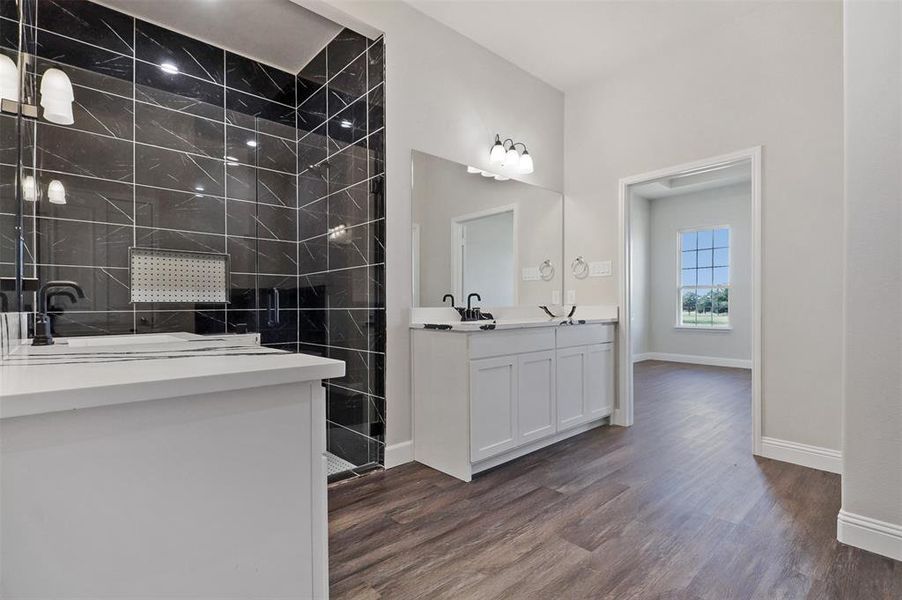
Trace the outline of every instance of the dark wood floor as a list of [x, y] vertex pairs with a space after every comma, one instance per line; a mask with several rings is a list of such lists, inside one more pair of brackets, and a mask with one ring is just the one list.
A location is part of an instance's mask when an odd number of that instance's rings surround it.
[[840, 479], [835, 475], [751, 456], [750, 383], [748, 371], [645, 361], [636, 366], [635, 426], [596, 429], [486, 473], [468, 485], [415, 463], [336, 485], [330, 491], [330, 569], [332, 598], [376, 599], [437, 598], [637, 599], [844, 598], [858, 600], [902, 598], [902, 564], [835, 542], [836, 516], [840, 506]]

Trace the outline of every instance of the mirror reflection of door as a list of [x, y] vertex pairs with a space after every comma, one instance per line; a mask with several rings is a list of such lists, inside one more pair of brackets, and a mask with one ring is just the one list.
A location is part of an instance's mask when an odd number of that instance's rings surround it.
[[481, 306], [512, 306], [517, 304], [516, 283], [516, 216], [514, 207], [505, 207], [476, 215], [463, 216], [453, 219], [453, 243], [455, 295], [463, 306], [469, 293], [478, 293], [481, 297]]

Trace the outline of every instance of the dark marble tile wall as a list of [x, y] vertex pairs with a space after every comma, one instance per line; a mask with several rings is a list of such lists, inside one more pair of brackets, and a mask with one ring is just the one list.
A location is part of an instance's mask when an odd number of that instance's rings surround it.
[[[44, 197], [25, 206], [26, 274], [81, 282], [88, 297], [73, 305], [65, 296], [53, 299], [54, 324], [57, 335], [182, 331], [205, 333], [260, 331], [266, 345], [341, 359], [347, 362], [347, 376], [328, 382], [329, 450], [356, 465], [383, 463], [385, 328], [384, 283], [384, 137], [383, 44], [345, 29], [296, 76], [84, 0], [27, 0], [34, 3], [37, 20], [27, 28], [26, 48], [35, 58], [29, 80], [34, 88], [47, 68], [62, 67], [75, 85], [74, 125], [61, 127], [44, 121], [26, 122], [23, 137], [27, 166], [42, 193], [53, 178], [65, 183], [68, 204], [52, 205]], [[128, 248], [134, 246], [229, 253], [232, 288], [229, 305], [153, 304], [132, 305], [129, 301]], [[13, 119], [0, 115], [0, 233], [12, 217], [17, 141]], [[13, 55], [15, 22], [8, 11], [10, 0], [0, 0], [0, 51]], [[13, 264], [3, 263], [12, 242], [0, 234], [0, 275]]]
[[[74, 125], [60, 126], [45, 121], [25, 122], [23, 145], [28, 173], [33, 175], [41, 195], [38, 202], [26, 204], [26, 275], [77, 280], [84, 286], [88, 298], [73, 304], [62, 296], [53, 301], [56, 334], [69, 335], [187, 330], [201, 333], [260, 331], [266, 344], [298, 350], [296, 76], [85, 0], [31, 0], [24, 50], [35, 57], [26, 79], [36, 88], [46, 68], [61, 67], [75, 84]], [[230, 253], [231, 259], [231, 303], [218, 305], [168, 304], [129, 304], [128, 248], [138, 246]], [[14, 168], [17, 142], [14, 118], [0, 115], [0, 221], [9, 221], [14, 211]], [[13, 0], [0, 0], [0, 51], [14, 57], [16, 18]], [[62, 180], [68, 194], [65, 206], [46, 201], [47, 185], [54, 179]], [[10, 275], [10, 240], [0, 235], [0, 275]], [[279, 314], [269, 309], [274, 301], [278, 290]]]
[[385, 221], [384, 142], [384, 52], [382, 39], [372, 41], [346, 28], [298, 74], [298, 247], [300, 351], [345, 360], [348, 374], [327, 384], [328, 449], [356, 465], [384, 462], [385, 267], [384, 244]]

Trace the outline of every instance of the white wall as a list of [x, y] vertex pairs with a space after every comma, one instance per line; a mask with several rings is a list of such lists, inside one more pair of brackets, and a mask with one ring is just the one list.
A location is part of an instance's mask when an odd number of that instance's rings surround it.
[[632, 311], [630, 326], [631, 346], [634, 358], [650, 352], [651, 302], [651, 201], [644, 197], [632, 194], [630, 198], [630, 221], [631, 233], [630, 238], [632, 263], [631, 281], [632, 283], [630, 300]]
[[[387, 353], [386, 358], [386, 440], [389, 447], [411, 440], [409, 333], [407, 328], [412, 297], [410, 234], [411, 221], [410, 180], [411, 150], [416, 149], [461, 163], [489, 169], [488, 152], [496, 132], [525, 141], [535, 161], [535, 172], [520, 179], [550, 189], [563, 190], [563, 94], [477, 44], [399, 1], [330, 0], [330, 6], [385, 33], [386, 56], [387, 193], [386, 234]], [[391, 448], [387, 454], [387, 462], [391, 467]]]
[[[751, 280], [751, 184], [744, 183], [677, 196], [651, 200], [651, 292], [649, 352], [729, 359], [751, 360], [752, 333]], [[678, 232], [685, 229], [727, 225], [730, 229], [730, 330], [675, 329], [678, 275]]]
[[[838, 530], [839, 540], [902, 560], [902, 367], [902, 243], [899, 235], [902, 224], [902, 56], [902, 3], [855, 1], [845, 3], [845, 64], [846, 98], [845, 129], [846, 215], [845, 346], [844, 365], [843, 498]], [[882, 522], [883, 531], [874, 531], [873, 523], [856, 519], [850, 524], [848, 514]]]
[[[763, 144], [763, 432], [765, 436], [839, 450], [840, 444], [842, 257], [842, 6], [831, 2], [745, 3], [743, 17], [711, 31], [680, 39], [671, 48], [626, 65], [601, 82], [567, 93], [565, 119], [565, 214], [567, 218], [565, 263], [580, 253], [590, 260], [616, 259], [618, 242], [617, 203], [620, 178]], [[617, 277], [568, 281], [580, 304], [618, 303]], [[809, 300], [802, 311], [785, 309], [798, 304], [802, 291]]]

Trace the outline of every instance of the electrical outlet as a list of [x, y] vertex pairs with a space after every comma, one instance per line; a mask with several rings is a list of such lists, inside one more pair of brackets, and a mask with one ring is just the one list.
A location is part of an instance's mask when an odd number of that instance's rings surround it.
[[559, 290], [553, 290], [552, 293], [552, 297], [551, 301], [552, 305], [560, 305], [561, 303], [561, 291]]
[[611, 276], [612, 272], [612, 261], [608, 260], [605, 261], [589, 262], [589, 277], [604, 277]]
[[576, 290], [567, 290], [566, 299], [567, 297], [567, 304], [570, 305], [575, 305], [576, 303]]

